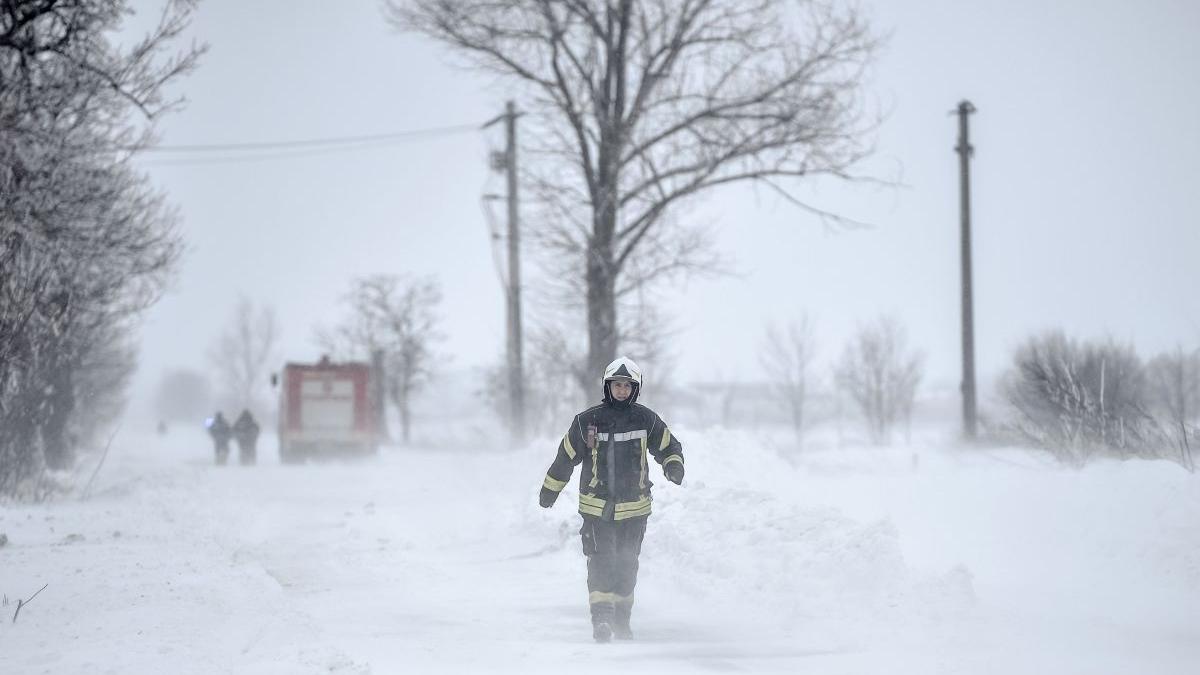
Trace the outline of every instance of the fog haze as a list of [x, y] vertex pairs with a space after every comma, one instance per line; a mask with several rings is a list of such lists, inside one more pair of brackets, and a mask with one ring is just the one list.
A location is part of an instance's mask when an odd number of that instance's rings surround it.
[[[680, 216], [711, 225], [730, 273], [660, 288], [656, 295], [674, 322], [673, 371], [682, 381], [762, 378], [756, 351], [767, 321], [784, 322], [807, 310], [816, 320], [821, 360], [833, 359], [857, 324], [885, 312], [900, 318], [927, 359], [927, 383], [955, 387], [959, 369], [958, 186], [954, 107], [964, 97], [978, 107], [972, 123], [977, 355], [984, 380], [1006, 367], [1015, 344], [1033, 332], [1058, 327], [1081, 337], [1111, 335], [1149, 353], [1200, 339], [1200, 233], [1195, 224], [1200, 174], [1200, 49], [1194, 39], [1200, 6], [1185, 2], [960, 3], [929, 1], [867, 4], [876, 29], [888, 36], [867, 84], [870, 102], [885, 112], [874, 155], [862, 173], [897, 182], [896, 188], [823, 181], [801, 189], [814, 205], [872, 225], [867, 229], [832, 231], [814, 217], [753, 186], [726, 188], [688, 206]], [[503, 354], [503, 296], [495, 271], [480, 194], [503, 192], [503, 177], [488, 172], [487, 155], [504, 141], [495, 127], [334, 152], [169, 154], [147, 154], [142, 164], [179, 208], [188, 250], [174, 289], [148, 313], [143, 331], [139, 389], [148, 392], [166, 368], [206, 368], [206, 354], [240, 295], [276, 307], [282, 329], [280, 359], [315, 359], [314, 324], [335, 322], [350, 278], [367, 273], [435, 274], [444, 288], [442, 349], [452, 369], [473, 369], [497, 363]], [[180, 86], [188, 107], [161, 122], [162, 145], [279, 141], [386, 133], [482, 123], [498, 114], [510, 93], [503, 85], [458, 66], [457, 58], [417, 35], [395, 33], [374, 3], [265, 2], [200, 4], [190, 34], [211, 46], [198, 71]], [[134, 35], [160, 4], [148, 2], [128, 28]], [[538, 271], [527, 269], [527, 286], [537, 286]]]
[[[506, 377], [502, 257], [505, 179], [488, 167], [505, 140], [496, 119], [517, 89], [472, 70], [427, 39], [390, 28], [377, 0], [204, 0], [175, 48], [208, 44], [197, 71], [169, 85], [188, 105], [158, 121], [159, 143], [133, 159], [176, 210], [184, 254], [169, 290], [139, 318], [137, 372], [125, 417], [118, 418], [133, 357], [124, 350], [126, 303], [145, 284], [172, 258], [159, 213], [128, 174], [110, 118], [156, 98], [159, 69], [113, 53], [100, 31], [116, 2], [19, 3], [41, 14], [41, 26], [0, 10], [4, 103], [0, 171], [4, 192], [0, 345], [0, 644], [5, 672], [315, 673], [766, 672], [872, 673], [1194, 673], [1200, 658], [1200, 479], [1195, 460], [1200, 412], [1200, 2], [868, 0], [861, 7], [883, 44], [863, 84], [864, 107], [882, 113], [862, 181], [806, 180], [794, 195], [862, 226], [835, 227], [767, 189], [744, 184], [706, 194], [669, 217], [711, 230], [720, 266], [649, 291], [671, 332], [663, 360], [637, 353], [609, 378], [640, 381], [636, 408], [615, 401], [581, 410], [564, 357], [540, 364], [529, 349], [520, 379]], [[955, 106], [971, 100], [976, 355], [980, 422], [960, 404], [959, 171]], [[354, 324], [338, 337], [360, 351], [383, 346], [373, 366], [298, 365], [282, 371], [278, 409], [266, 398], [268, 371], [321, 357], [317, 332], [347, 319], [351, 282], [371, 274], [435, 278], [442, 291], [434, 379], [422, 378], [424, 311], [436, 293], [417, 283], [404, 307], [391, 277], [360, 284]], [[243, 301], [275, 311], [279, 344], [264, 368], [254, 329], [221, 341]], [[523, 270], [526, 328], [555, 315], [545, 291], [555, 286], [528, 245]], [[130, 45], [152, 26], [164, 0], [138, 0], [119, 41]], [[1002, 403], [995, 386], [1026, 339], [1059, 328], [1081, 344], [1045, 335], [1025, 350]], [[817, 357], [796, 331], [764, 348], [768, 329], [810, 318]], [[70, 57], [28, 58], [14, 34], [46, 40], [38, 49]], [[897, 323], [925, 361], [897, 345]], [[705, 129], [698, 156], [720, 146]], [[333, 147], [320, 139], [373, 137]], [[568, 325], [585, 344], [587, 322]], [[272, 144], [250, 153], [229, 145]]]

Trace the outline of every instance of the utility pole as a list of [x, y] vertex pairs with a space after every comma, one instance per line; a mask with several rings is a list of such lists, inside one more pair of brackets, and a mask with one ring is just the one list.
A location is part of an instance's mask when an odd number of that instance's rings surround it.
[[516, 111], [514, 102], [510, 100], [506, 105], [505, 121], [506, 131], [506, 157], [508, 224], [508, 325], [507, 354], [512, 436], [517, 443], [525, 439], [525, 429], [524, 383], [521, 312], [520, 254], [517, 164]]
[[959, 132], [956, 150], [960, 159], [961, 267], [962, 311], [962, 380], [961, 384], [963, 413], [964, 436], [969, 440], [977, 438], [977, 413], [974, 345], [972, 269], [970, 214], [970, 185], [969, 162], [973, 154], [973, 148], [970, 144], [968, 130], [968, 116], [977, 111], [972, 103], [964, 99], [957, 106]]
[[[525, 438], [525, 397], [522, 346], [520, 264], [519, 202], [518, 197], [516, 120], [518, 116], [514, 102], [509, 100], [504, 113], [486, 122], [481, 128], [485, 129], [503, 120], [505, 124], [506, 138], [506, 147], [503, 153], [493, 152], [491, 159], [491, 167], [494, 171], [506, 173], [508, 230], [507, 243], [508, 262], [506, 279], [507, 319], [507, 374], [510, 428], [513, 441], [520, 442]], [[485, 195], [484, 199], [498, 199], [497, 195]]]

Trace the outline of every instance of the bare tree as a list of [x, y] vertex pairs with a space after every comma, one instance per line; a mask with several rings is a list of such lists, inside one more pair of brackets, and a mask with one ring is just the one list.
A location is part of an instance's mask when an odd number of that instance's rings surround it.
[[859, 13], [826, 2], [771, 0], [608, 0], [462, 0], [385, 0], [388, 18], [401, 29], [423, 33], [463, 54], [473, 66], [523, 85], [527, 145], [524, 180], [542, 212], [540, 241], [569, 263], [572, 276], [582, 280], [588, 335], [587, 372], [599, 372], [616, 354], [620, 337], [618, 297], [624, 289], [703, 264], [707, 249], [669, 216], [695, 197], [735, 182], [757, 182], [830, 222], [846, 222], [807, 204], [784, 182], [824, 175], [851, 179], [851, 171], [868, 152], [862, 141], [871, 123], [864, 120], [860, 81], [877, 45]]
[[784, 332], [773, 326], [768, 327], [765, 340], [760, 350], [760, 361], [779, 400], [785, 403], [791, 417], [798, 444], [802, 447], [806, 421], [805, 411], [812, 384], [812, 375], [810, 369], [815, 353], [815, 343], [812, 320], [804, 314], [798, 321], [789, 324]]
[[857, 406], [867, 424], [871, 441], [877, 444], [884, 444], [890, 440], [892, 428], [900, 418], [908, 418], [911, 414], [916, 390], [923, 373], [923, 356], [918, 352], [909, 350], [904, 329], [895, 318], [883, 317], [870, 324], [860, 327], [852, 342], [846, 346], [835, 372], [836, 382]]
[[130, 10], [124, 0], [0, 0], [0, 209], [0, 493], [13, 493], [45, 467], [62, 468], [71, 464], [75, 447], [121, 398], [133, 362], [127, 339], [134, 317], [158, 297], [179, 253], [174, 214], [131, 163], [132, 155], [152, 142], [154, 120], [180, 103], [165, 97], [165, 86], [192, 68], [203, 49], [167, 52], [186, 26], [192, 2], [168, 2], [158, 25], [140, 41], [123, 50], [109, 38]]
[[225, 402], [236, 410], [251, 409], [257, 417], [261, 418], [265, 409], [264, 398], [268, 383], [268, 375], [276, 358], [275, 350], [278, 337], [278, 327], [274, 309], [268, 306], [257, 307], [249, 298], [241, 297], [235, 307], [225, 330], [210, 349], [209, 357], [220, 384]]
[[392, 275], [375, 275], [354, 280], [350, 291], [345, 297], [350, 311], [342, 323], [330, 331], [319, 332], [318, 339], [323, 347], [337, 354], [345, 354], [353, 358], [367, 360], [373, 352], [380, 351], [384, 356], [385, 392], [399, 412], [403, 442], [407, 444], [411, 437], [413, 392], [433, 375], [434, 343], [440, 336], [436, 311], [441, 301], [441, 290], [433, 278], [415, 279]]

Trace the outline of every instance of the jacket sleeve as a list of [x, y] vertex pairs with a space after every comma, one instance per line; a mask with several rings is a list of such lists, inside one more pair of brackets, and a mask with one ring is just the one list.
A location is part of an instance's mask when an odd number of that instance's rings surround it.
[[581, 422], [578, 415], [558, 445], [555, 458], [548, 470], [544, 479], [542, 488], [543, 492], [549, 491], [556, 494], [563, 490], [573, 473], [575, 466], [582, 462], [586, 445], [586, 441], [581, 428]]
[[647, 442], [649, 452], [665, 471], [669, 463], [674, 462], [684, 463], [682, 445], [678, 438], [673, 435], [663, 420], [655, 414], [651, 426], [651, 430]]

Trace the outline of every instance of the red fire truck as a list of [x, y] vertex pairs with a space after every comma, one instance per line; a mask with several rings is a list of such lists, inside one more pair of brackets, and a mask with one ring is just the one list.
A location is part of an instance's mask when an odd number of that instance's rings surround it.
[[311, 458], [374, 454], [378, 447], [378, 421], [381, 402], [379, 398], [372, 368], [368, 364], [355, 362], [334, 363], [324, 356], [317, 364], [287, 363], [283, 370], [280, 391], [279, 434], [281, 460], [285, 463], [299, 463]]

